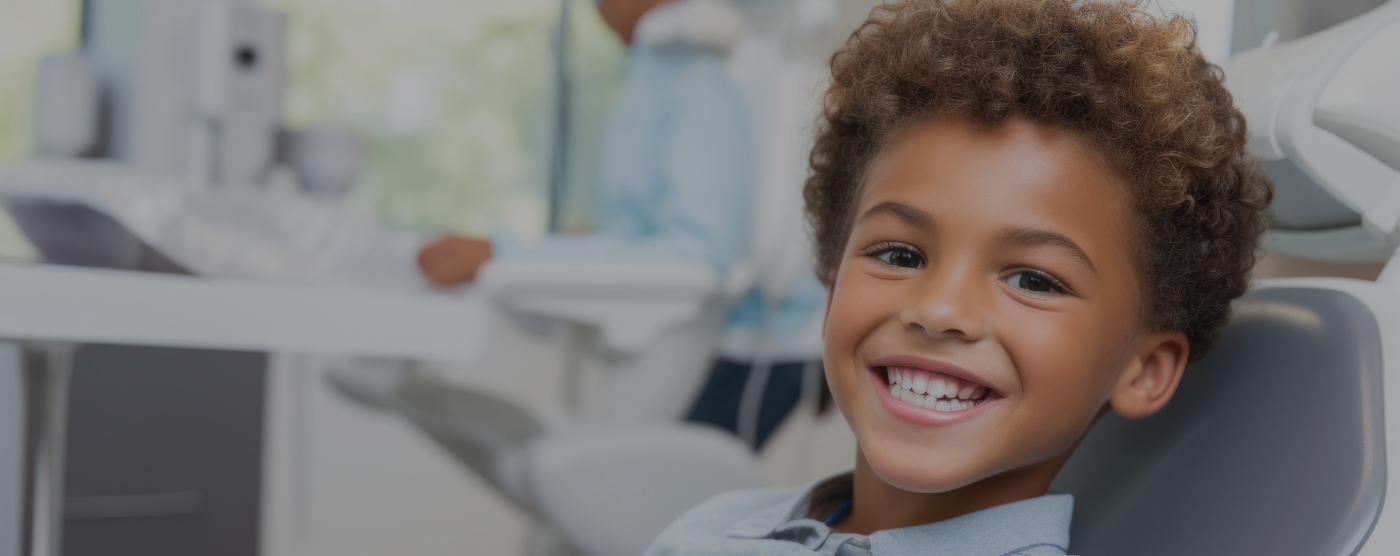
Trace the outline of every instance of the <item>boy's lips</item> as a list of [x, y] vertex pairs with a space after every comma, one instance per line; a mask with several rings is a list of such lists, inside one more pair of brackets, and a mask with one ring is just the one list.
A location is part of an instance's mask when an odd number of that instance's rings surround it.
[[881, 357], [871, 362], [869, 369], [879, 402], [892, 416], [915, 425], [928, 426], [949, 425], [965, 421], [987, 410], [1004, 397], [974, 374], [953, 364], [914, 356]]

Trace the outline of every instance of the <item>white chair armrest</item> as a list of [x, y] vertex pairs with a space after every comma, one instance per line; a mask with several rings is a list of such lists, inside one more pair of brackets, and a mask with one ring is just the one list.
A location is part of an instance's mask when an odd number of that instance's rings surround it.
[[716, 271], [708, 265], [694, 262], [668, 261], [497, 260], [484, 265], [476, 282], [489, 296], [507, 310], [597, 327], [604, 345], [624, 353], [636, 354], [667, 331], [698, 318], [709, 303], [723, 302], [725, 285]]
[[722, 492], [756, 487], [759, 483], [759, 467], [751, 451], [739, 439], [708, 426], [677, 424], [616, 427], [575, 427], [551, 431], [533, 441], [523, 455], [528, 461], [516, 460], [513, 466], [524, 471], [525, 488], [548, 523], [586, 556], [606, 556], [639, 554], [673, 521], [694, 506]]

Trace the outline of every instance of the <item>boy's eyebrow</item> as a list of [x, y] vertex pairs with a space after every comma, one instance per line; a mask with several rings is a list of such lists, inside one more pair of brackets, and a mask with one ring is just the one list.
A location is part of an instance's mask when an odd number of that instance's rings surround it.
[[1001, 243], [1027, 247], [1042, 246], [1047, 246], [1059, 249], [1065, 252], [1088, 268], [1092, 272], [1097, 273], [1095, 266], [1083, 249], [1065, 235], [1053, 231], [1038, 229], [1017, 228], [1006, 230], [1000, 239]]
[[934, 230], [936, 227], [934, 218], [929, 213], [911, 205], [892, 201], [887, 201], [879, 204], [866, 211], [858, 220], [862, 222], [873, 217], [884, 215], [894, 216], [911, 225], [930, 231]]

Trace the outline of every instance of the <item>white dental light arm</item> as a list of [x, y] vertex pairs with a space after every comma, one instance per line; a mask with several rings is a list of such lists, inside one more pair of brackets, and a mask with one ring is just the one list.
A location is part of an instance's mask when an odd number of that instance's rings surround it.
[[[1279, 221], [1268, 237], [1271, 248], [1300, 257], [1333, 262], [1386, 260], [1400, 243], [1400, 173], [1394, 165], [1400, 160], [1400, 104], [1394, 100], [1400, 82], [1400, 4], [1392, 1], [1367, 14], [1314, 35], [1286, 43], [1265, 45], [1233, 57], [1227, 67], [1227, 83], [1248, 120], [1251, 134], [1249, 150], [1266, 161], [1283, 161], [1296, 167], [1299, 176], [1274, 175], [1278, 190]], [[1318, 196], [1331, 197], [1332, 210], [1309, 204], [1305, 199]]]

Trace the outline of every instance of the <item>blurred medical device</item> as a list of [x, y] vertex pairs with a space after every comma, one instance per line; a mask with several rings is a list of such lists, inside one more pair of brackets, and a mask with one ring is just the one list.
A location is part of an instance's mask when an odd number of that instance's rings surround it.
[[116, 160], [150, 173], [181, 178], [190, 187], [254, 188], [282, 178], [278, 163], [291, 165], [304, 188], [315, 193], [340, 194], [353, 184], [360, 150], [352, 134], [328, 128], [296, 133], [283, 130], [282, 109], [285, 80], [286, 17], [247, 0], [140, 0], [131, 2], [94, 2], [87, 4], [87, 39], [82, 52], [54, 54], [42, 61], [37, 75], [32, 127], [37, 155], [46, 158], [95, 158]]
[[356, 183], [362, 155], [358, 136], [333, 126], [286, 130], [281, 113], [284, 88], [286, 17], [247, 0], [136, 0], [86, 3], [84, 43], [80, 51], [50, 55], [41, 62], [36, 76], [32, 128], [37, 158], [10, 170], [0, 200], [46, 263], [317, 283], [345, 283], [402, 289], [420, 289], [423, 283], [409, 264], [417, 237], [386, 230], [369, 214], [335, 201]]
[[1391, 261], [1377, 283], [1337, 278], [1278, 279], [1261, 281], [1239, 303], [1215, 350], [1186, 373], [1177, 397], [1160, 415], [1133, 423], [1109, 415], [1098, 424], [1060, 474], [1052, 489], [1077, 495], [1071, 549], [1074, 554], [1243, 554], [1379, 555], [1400, 553], [1400, 548], [1400, 398], [1400, 258], [1394, 255], [1400, 240], [1400, 102], [1400, 2], [1392, 1], [1358, 18], [1299, 40], [1275, 43], [1276, 34], [1255, 49], [1239, 53], [1226, 65], [1227, 84], [1248, 118], [1251, 152], [1261, 158], [1276, 184], [1275, 221], [1267, 239], [1271, 249], [1320, 261]]

